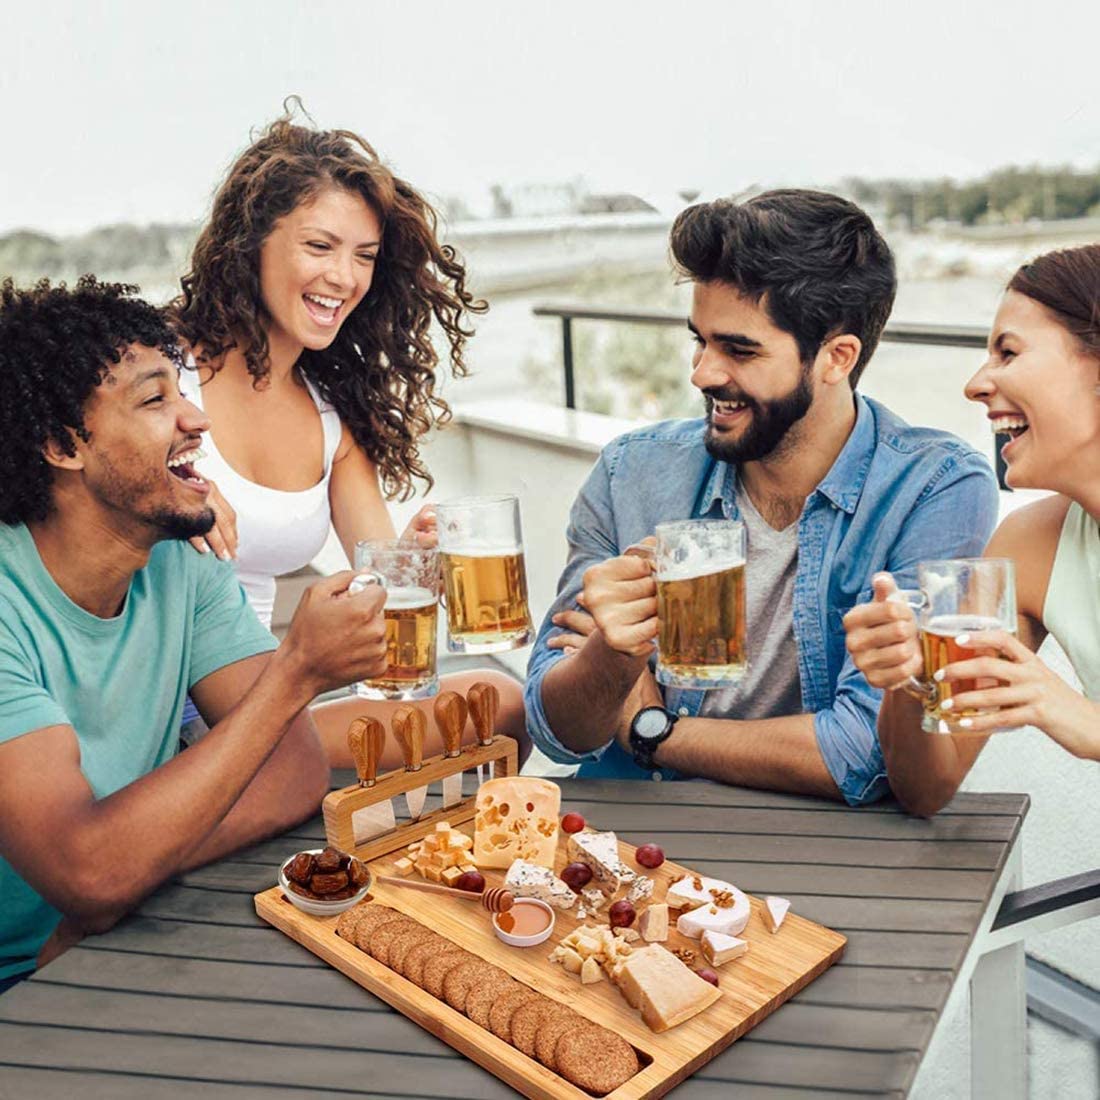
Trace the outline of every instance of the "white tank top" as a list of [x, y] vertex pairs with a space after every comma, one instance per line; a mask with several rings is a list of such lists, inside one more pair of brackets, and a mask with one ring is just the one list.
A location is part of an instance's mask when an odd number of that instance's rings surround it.
[[[323, 472], [320, 482], [303, 491], [285, 491], [262, 486], [239, 475], [220, 454], [211, 434], [205, 434], [202, 445], [207, 457], [201, 462], [201, 473], [213, 481], [236, 513], [239, 542], [236, 572], [253, 609], [265, 627], [270, 627], [276, 590], [275, 577], [303, 568], [321, 551], [328, 537], [331, 521], [329, 486], [333, 460], [341, 438], [341, 422], [334, 408], [322, 399], [308, 379], [305, 384], [320, 414], [323, 430]], [[203, 404], [199, 375], [190, 359], [179, 377], [182, 394], [202, 410]]]

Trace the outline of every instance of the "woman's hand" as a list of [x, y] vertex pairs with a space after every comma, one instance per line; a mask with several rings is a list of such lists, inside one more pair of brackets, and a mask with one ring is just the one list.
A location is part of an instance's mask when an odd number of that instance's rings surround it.
[[923, 670], [923, 659], [916, 620], [912, 610], [905, 602], [890, 600], [890, 596], [898, 591], [891, 573], [883, 572], [873, 578], [874, 598], [871, 602], [854, 607], [844, 616], [843, 623], [846, 633], [846, 645], [854, 663], [873, 687], [890, 690], [906, 685], [910, 676], [920, 676]]
[[425, 504], [412, 518], [401, 537], [403, 541], [415, 542], [419, 547], [426, 549], [435, 548], [438, 544], [438, 533], [435, 506], [431, 504]]
[[236, 557], [239, 544], [235, 512], [222, 495], [214, 482], [206, 479], [210, 489], [208, 503], [215, 515], [215, 524], [205, 536], [197, 536], [189, 539], [190, 544], [199, 552], [206, 553], [209, 547], [222, 561], [230, 561]]
[[[555, 635], [548, 640], [547, 648], [562, 650], [566, 656], [570, 656], [583, 646], [588, 636], [596, 629], [594, 619], [586, 611], [579, 609], [569, 609], [556, 613], [551, 620], [557, 626], [563, 628], [563, 633]], [[579, 593], [575, 600], [583, 607], [583, 593]]]
[[935, 674], [935, 680], [951, 683], [961, 680], [988, 679], [1000, 681], [996, 686], [956, 694], [940, 706], [943, 711], [988, 710], [993, 712], [959, 719], [958, 725], [969, 732], [981, 733], [1027, 725], [1036, 726], [1074, 755], [1083, 758], [1100, 760], [1100, 707], [1076, 691], [1015, 637], [1004, 631], [978, 631], [956, 637], [956, 643], [970, 649], [992, 651], [993, 653], [950, 664]]

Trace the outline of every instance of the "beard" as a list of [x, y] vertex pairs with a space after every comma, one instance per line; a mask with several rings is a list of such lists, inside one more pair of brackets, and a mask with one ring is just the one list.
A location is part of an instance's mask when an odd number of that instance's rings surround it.
[[[768, 401], [758, 401], [727, 389], [710, 389], [704, 391], [707, 422], [704, 443], [709, 454], [720, 461], [738, 464], [760, 460], [771, 455], [780, 449], [793, 426], [806, 415], [813, 403], [813, 389], [809, 368], [803, 368], [799, 380], [791, 391], [782, 397]], [[716, 400], [745, 402], [751, 417], [748, 426], [738, 438], [726, 439], [713, 428], [711, 420], [713, 405]]]
[[[102, 502], [127, 518], [144, 524], [155, 532], [155, 541], [182, 540], [204, 535], [211, 530], [217, 520], [213, 509], [206, 505], [197, 506], [191, 511], [166, 505], [163, 501], [163, 474], [154, 470], [137, 477], [127, 477], [106, 453], [101, 452], [100, 457], [105, 475], [97, 486], [97, 494]], [[153, 504], [150, 499], [162, 498]]]

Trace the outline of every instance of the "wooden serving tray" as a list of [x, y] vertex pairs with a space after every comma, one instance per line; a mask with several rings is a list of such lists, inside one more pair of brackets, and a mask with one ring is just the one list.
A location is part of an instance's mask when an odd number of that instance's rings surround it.
[[[751, 897], [752, 915], [742, 937], [750, 942], [750, 952], [718, 969], [722, 998], [693, 1018], [663, 1034], [652, 1033], [609, 980], [586, 986], [547, 957], [553, 948], [580, 923], [607, 925], [607, 906], [581, 923], [569, 912], [558, 911], [553, 935], [542, 945], [524, 949], [509, 947], [495, 936], [488, 913], [476, 903], [382, 884], [372, 888], [372, 898], [417, 919], [471, 952], [503, 968], [515, 978], [625, 1038], [638, 1052], [643, 1069], [608, 1097], [619, 1100], [661, 1096], [709, 1061], [836, 962], [844, 951], [846, 937], [791, 912], [775, 935], [765, 925], [763, 902]], [[277, 886], [255, 896], [257, 914], [398, 1010], [526, 1096], [546, 1100], [585, 1100], [589, 1095], [336, 935], [337, 917], [315, 918], [296, 909]], [[620, 857], [630, 868], [655, 880], [654, 900], [663, 901], [668, 886], [692, 870], [667, 861], [654, 871], [642, 867], [634, 860], [635, 847], [620, 841]], [[705, 966], [698, 943], [675, 932], [673, 913], [667, 948], [688, 948], [696, 952], [694, 967]], [[373, 874], [394, 874], [393, 861], [404, 853], [397, 851], [369, 863]], [[503, 885], [505, 870], [482, 870], [488, 886]], [[565, 835], [560, 833], [556, 870], [559, 874], [567, 861]]]

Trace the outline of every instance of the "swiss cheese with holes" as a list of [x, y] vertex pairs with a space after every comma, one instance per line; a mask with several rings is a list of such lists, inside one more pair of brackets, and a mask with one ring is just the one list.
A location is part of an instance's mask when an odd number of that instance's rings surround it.
[[479, 788], [476, 799], [474, 863], [483, 868], [506, 868], [518, 858], [552, 868], [556, 855], [561, 794], [558, 785], [544, 779], [525, 777], [502, 777], [484, 782]]

